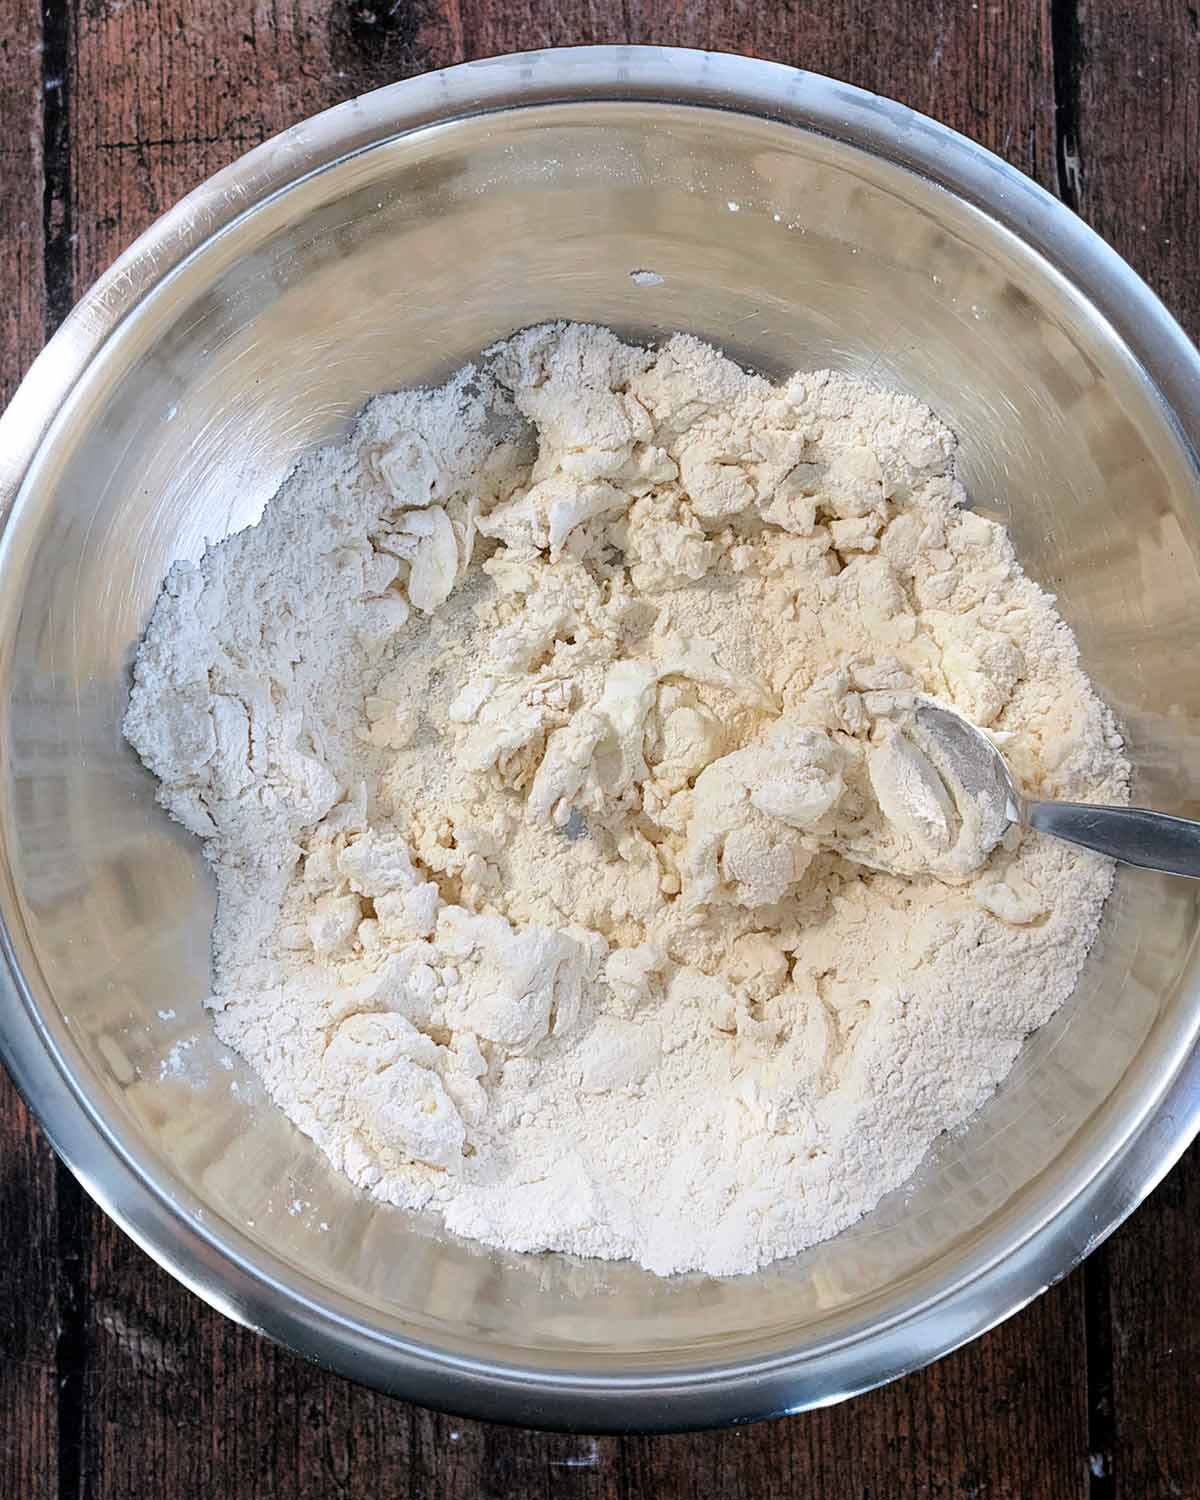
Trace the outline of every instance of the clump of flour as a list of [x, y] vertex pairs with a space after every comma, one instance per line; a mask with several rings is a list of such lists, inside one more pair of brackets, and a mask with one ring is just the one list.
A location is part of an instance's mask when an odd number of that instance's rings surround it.
[[1107, 861], [981, 818], [922, 740], [911, 709], [933, 695], [994, 732], [1031, 795], [1123, 801], [1128, 770], [1110, 717], [1083, 676], [1070, 632], [1016, 562], [1005, 530], [964, 508], [950, 432], [914, 400], [823, 370], [772, 386], [687, 336], [651, 352], [595, 327], [557, 324], [521, 332], [438, 389], [383, 396], [370, 403], [350, 440], [304, 459], [257, 524], [171, 571], [139, 654], [126, 728], [173, 815], [204, 839], [219, 882], [212, 995], [218, 1035], [257, 1068], [273, 1098], [352, 1179], [394, 1205], [440, 1210], [450, 1229], [502, 1247], [631, 1258], [656, 1271], [744, 1272], [838, 1232], [910, 1176], [934, 1138], [975, 1111], [1009, 1069], [1024, 1038], [1071, 993], [1113, 876]]

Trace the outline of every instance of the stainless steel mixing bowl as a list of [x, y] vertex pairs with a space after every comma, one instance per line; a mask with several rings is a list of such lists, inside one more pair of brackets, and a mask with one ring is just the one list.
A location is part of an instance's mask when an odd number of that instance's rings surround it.
[[929, 1360], [1000, 1320], [1066, 1271], [1146, 1194], [1191, 1139], [1198, 1122], [1197, 885], [1124, 870], [1075, 998], [1027, 1046], [1011, 1078], [965, 1132], [942, 1141], [915, 1182], [847, 1233], [746, 1279], [661, 1281], [633, 1267], [484, 1251], [358, 1195], [265, 1100], [249, 1071], [216, 1044], [202, 1010], [214, 892], [196, 843], [155, 808], [152, 782], [119, 736], [132, 652], [170, 561], [254, 520], [298, 452], [337, 431], [372, 392], [441, 377], [494, 339], [536, 319], [593, 319], [645, 338], [688, 328], [769, 373], [827, 364], [913, 391], [962, 433], [962, 473], [981, 507], [1007, 521], [1029, 571], [1057, 594], [1095, 680], [1125, 723], [1141, 801], [1195, 815], [1200, 779], [1200, 489], [1192, 444], [1200, 434], [1200, 360], [1146, 286], [1071, 214], [994, 156], [906, 108], [824, 79], [760, 62], [688, 52], [607, 48], [517, 56], [456, 68], [383, 90], [294, 128], [222, 172], [158, 222], [91, 292], [37, 362], [0, 426], [0, 894], [10, 975], [0, 1004], [0, 1042], [15, 1075], [59, 1150], [99, 1202], [164, 1266], [221, 1310], [352, 1376], [430, 1404], [542, 1426], [658, 1429], [742, 1419], [833, 1401]]

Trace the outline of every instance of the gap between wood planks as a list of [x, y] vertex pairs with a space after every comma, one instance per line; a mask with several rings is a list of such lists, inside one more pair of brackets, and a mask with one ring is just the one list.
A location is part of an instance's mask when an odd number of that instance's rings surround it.
[[[1101, 1246], [1086, 1260], [1082, 1269], [1084, 1302], [1089, 1500], [1113, 1500], [1117, 1493], [1114, 1453], [1117, 1430], [1109, 1274], [1106, 1247]], [[1084, 184], [1084, 164], [1081, 153], [1080, 75], [1084, 65], [1078, 0], [1051, 0], [1050, 12], [1055, 114], [1056, 175], [1059, 198], [1069, 208], [1078, 213]]]
[[[76, 297], [73, 176], [71, 124], [74, 47], [74, 8], [60, 0], [42, 0], [43, 138], [44, 332], [49, 339], [71, 308]], [[82, 1187], [60, 1161], [56, 1165], [57, 1260], [56, 1299], [58, 1314], [56, 1365], [58, 1400], [58, 1500], [81, 1500], [85, 1482], [82, 1466], [90, 1286], [85, 1260], [89, 1209]], [[1109, 1273], [1103, 1246], [1083, 1267], [1087, 1374], [1089, 1481], [1089, 1500], [1114, 1500], [1117, 1482], [1112, 1463], [1116, 1429]], [[1079, 0], [1049, 0], [1055, 115], [1056, 178], [1059, 197], [1070, 209], [1079, 209], [1086, 172], [1080, 144], [1080, 76], [1084, 61], [1081, 50]], [[109, 142], [107, 149], [141, 148], [158, 142]]]

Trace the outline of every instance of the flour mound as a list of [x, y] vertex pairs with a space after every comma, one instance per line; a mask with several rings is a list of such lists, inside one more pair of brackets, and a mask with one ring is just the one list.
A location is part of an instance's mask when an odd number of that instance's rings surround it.
[[842, 1230], [909, 1177], [936, 1136], [976, 1111], [1075, 983], [1113, 877], [1109, 862], [987, 820], [921, 738], [912, 708], [932, 696], [994, 732], [1030, 795], [1124, 801], [1128, 769], [1110, 717], [1085, 680], [1070, 631], [1019, 567], [1004, 529], [965, 508], [949, 431], [915, 400], [822, 370], [771, 385], [688, 336], [640, 349], [597, 327], [555, 324], [520, 333], [436, 390], [383, 395], [368, 406], [349, 441], [304, 458], [256, 525], [171, 570], [138, 656], [125, 732], [161, 783], [162, 805], [204, 840], [219, 883], [211, 997], [219, 1036], [256, 1067], [275, 1101], [355, 1181], [396, 1206], [438, 1209], [449, 1229], [504, 1248], [632, 1259], [657, 1272], [743, 1273]]

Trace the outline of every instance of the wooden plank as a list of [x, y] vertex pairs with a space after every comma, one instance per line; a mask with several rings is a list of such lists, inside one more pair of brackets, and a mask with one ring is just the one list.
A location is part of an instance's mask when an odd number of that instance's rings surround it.
[[[236, 1327], [181, 1289], [97, 1212], [88, 1209], [83, 1242], [86, 1301], [79, 1344], [84, 1356], [81, 1422], [72, 1458], [78, 1492], [97, 1497], [189, 1493], [256, 1497], [368, 1493], [380, 1500], [410, 1500], [419, 1474], [425, 1494], [453, 1494], [436, 1474], [446, 1421], [337, 1380]], [[73, 280], [81, 290], [154, 218], [205, 177], [279, 129], [369, 87], [456, 60], [452, 5], [445, 20], [410, 20], [413, 8], [316, 4], [248, 6], [224, 1], [131, 0], [125, 4], [75, 4], [69, 152], [75, 244]]]
[[231, 0], [131, 0], [125, 5], [78, 6], [72, 135], [78, 282], [83, 287], [148, 223], [202, 178], [285, 125], [364, 90], [455, 61], [513, 50], [600, 41], [680, 44], [749, 53], [825, 72], [900, 99], [977, 138], [1044, 182], [1054, 182], [1053, 77], [1049, 0], [1005, 0], [976, 8], [945, 0], [924, 7], [845, 0], [818, 7], [794, 4], [749, 6], [730, 0], [708, 4], [571, 0], [550, 7], [541, 0], [448, 0], [374, 5], [351, 0], [328, 7], [317, 0], [250, 8]]
[[1066, 100], [1065, 132], [1069, 142], [1078, 212], [1148, 280], [1194, 338], [1200, 338], [1200, 278], [1196, 273], [1195, 240], [1200, 222], [1200, 8], [1188, 0], [1143, 0], [1137, 5], [1080, 2], [1072, 24], [1061, 29], [1070, 64], [1062, 91]]
[[[58, 1471], [57, 1378], [58, 1273], [57, 1268], [56, 1163], [47, 1143], [5, 1073], [0, 1069], [0, 1468], [5, 1492], [37, 1499], [57, 1494]], [[41, 9], [33, 0], [8, 0], [0, 43], [0, 160], [0, 267], [6, 292], [0, 302], [0, 406], [6, 402], [43, 341], [45, 321], [42, 135], [44, 102], [55, 103], [56, 79], [43, 76]]]
[[[1078, 1496], [1085, 1490], [1084, 1394], [1078, 1370], [1082, 1336], [1081, 1285], [1073, 1279], [1004, 1327], [934, 1368], [848, 1406], [736, 1432], [663, 1439], [597, 1439], [511, 1431], [408, 1408], [333, 1379], [233, 1327], [179, 1289], [109, 1225], [95, 1221], [88, 1246], [87, 1398], [79, 1478], [87, 1494], [113, 1498], [198, 1490], [235, 1500], [298, 1494], [396, 1496], [724, 1496], [960, 1494]], [[825, 7], [617, 3], [501, 4], [496, 0], [448, 0], [427, 4], [244, 7], [218, 0], [189, 5], [133, 1], [78, 9], [71, 141], [79, 285], [85, 284], [154, 216], [195, 182], [267, 134], [351, 93], [470, 55], [591, 40], [662, 41], [746, 51], [846, 77], [940, 115], [1049, 181], [1053, 175], [1052, 63], [1046, 5], [1010, 0], [975, 12], [947, 1], [917, 23], [906, 22], [907, 7], [843, 0]]]
[[[1195, 272], [1195, 243], [1200, 221], [1200, 10], [1183, 0], [1145, 0], [1139, 5], [1063, 5], [1058, 34], [1066, 196], [1079, 213], [1143, 275], [1194, 339], [1200, 338], [1200, 281]], [[1088, 1314], [1093, 1500], [1200, 1494], [1200, 1441], [1195, 1420], [1200, 1319], [1188, 1296], [1190, 1270], [1200, 1255], [1200, 1160], [1194, 1148], [1147, 1203], [1085, 1267]]]
[[1094, 1417], [1096, 1467], [1108, 1480], [1107, 1493], [1124, 1500], [1141, 1500], [1148, 1496], [1191, 1496], [1200, 1493], [1200, 1449], [1195, 1420], [1198, 1388], [1197, 1361], [1200, 1354], [1200, 1323], [1190, 1291], [1192, 1270], [1200, 1253], [1200, 1155], [1194, 1147], [1148, 1202], [1095, 1258], [1088, 1272], [1098, 1287], [1096, 1317], [1108, 1319], [1105, 1376], [1111, 1392], [1109, 1404]]
[[1058, 1338], [1062, 1325], [1075, 1321], [1076, 1289], [1066, 1284], [989, 1336], [927, 1370], [840, 1407], [731, 1431], [652, 1438], [591, 1439], [462, 1427], [478, 1466], [470, 1476], [477, 1493], [552, 1500], [571, 1478], [580, 1494], [608, 1497], [653, 1495], [656, 1500], [730, 1500], [751, 1495], [760, 1500], [812, 1495], [827, 1500], [892, 1500], [915, 1496], [1079, 1497], [1087, 1493], [1078, 1404], [1060, 1398], [1071, 1391], [1071, 1346]]
[[621, 42], [687, 46], [752, 55], [823, 73], [897, 99], [937, 118], [995, 150], [1048, 186], [1055, 180], [1054, 89], [1050, 0], [998, 0], [978, 5], [949, 0], [907, 4], [899, 0], [827, 0], [823, 3], [748, 4], [741, 0], [628, 0], [624, 3], [543, 3], [539, 0], [460, 0], [463, 37], [472, 56], [583, 43]]
[[393, 1402], [327, 1375], [222, 1320], [180, 1289], [124, 1239], [112, 1237], [92, 1267], [95, 1304], [87, 1394], [89, 1417], [82, 1493], [124, 1500], [155, 1493], [213, 1493], [225, 1500], [273, 1500], [306, 1494], [405, 1500], [418, 1494], [448, 1500], [493, 1496], [514, 1500], [557, 1500], [561, 1494], [607, 1500], [639, 1495], [664, 1500], [778, 1500], [797, 1495], [894, 1500], [939, 1495], [1080, 1500], [1087, 1490], [1083, 1405], [1071, 1397], [1076, 1349], [1060, 1332], [1078, 1321], [1078, 1283], [1069, 1281], [991, 1334], [933, 1367], [842, 1407], [732, 1431], [658, 1438], [595, 1438], [515, 1430], [461, 1420]]
[[4, 273], [5, 293], [0, 302], [0, 406], [6, 403], [42, 342], [44, 311], [41, 136], [44, 89], [41, 62], [41, 12], [34, 0], [9, 0], [0, 39], [0, 118], [6, 125], [0, 136], [0, 172], [5, 188], [0, 197], [0, 262]]
[[57, 1285], [55, 1191], [56, 1168], [52, 1152], [5, 1073], [0, 1068], [0, 1229], [4, 1238], [0, 1258], [0, 1470], [9, 1493], [35, 1499], [57, 1494]]
[[456, 0], [437, 8], [421, 5], [312, 0], [251, 6], [232, 0], [130, 0], [123, 4], [76, 4], [77, 38], [73, 85], [72, 160], [80, 287], [85, 286], [158, 215], [214, 171], [286, 126], [365, 90], [460, 59]]
[[329, 102], [322, 84], [325, 58], [314, 51], [311, 24], [299, 24], [289, 8], [215, 3], [192, 5], [180, 0], [133, 0], [127, 4], [76, 5], [75, 57], [72, 72], [72, 185], [78, 233], [76, 271], [80, 288], [88, 284], [149, 223], [198, 182], [275, 131]]

